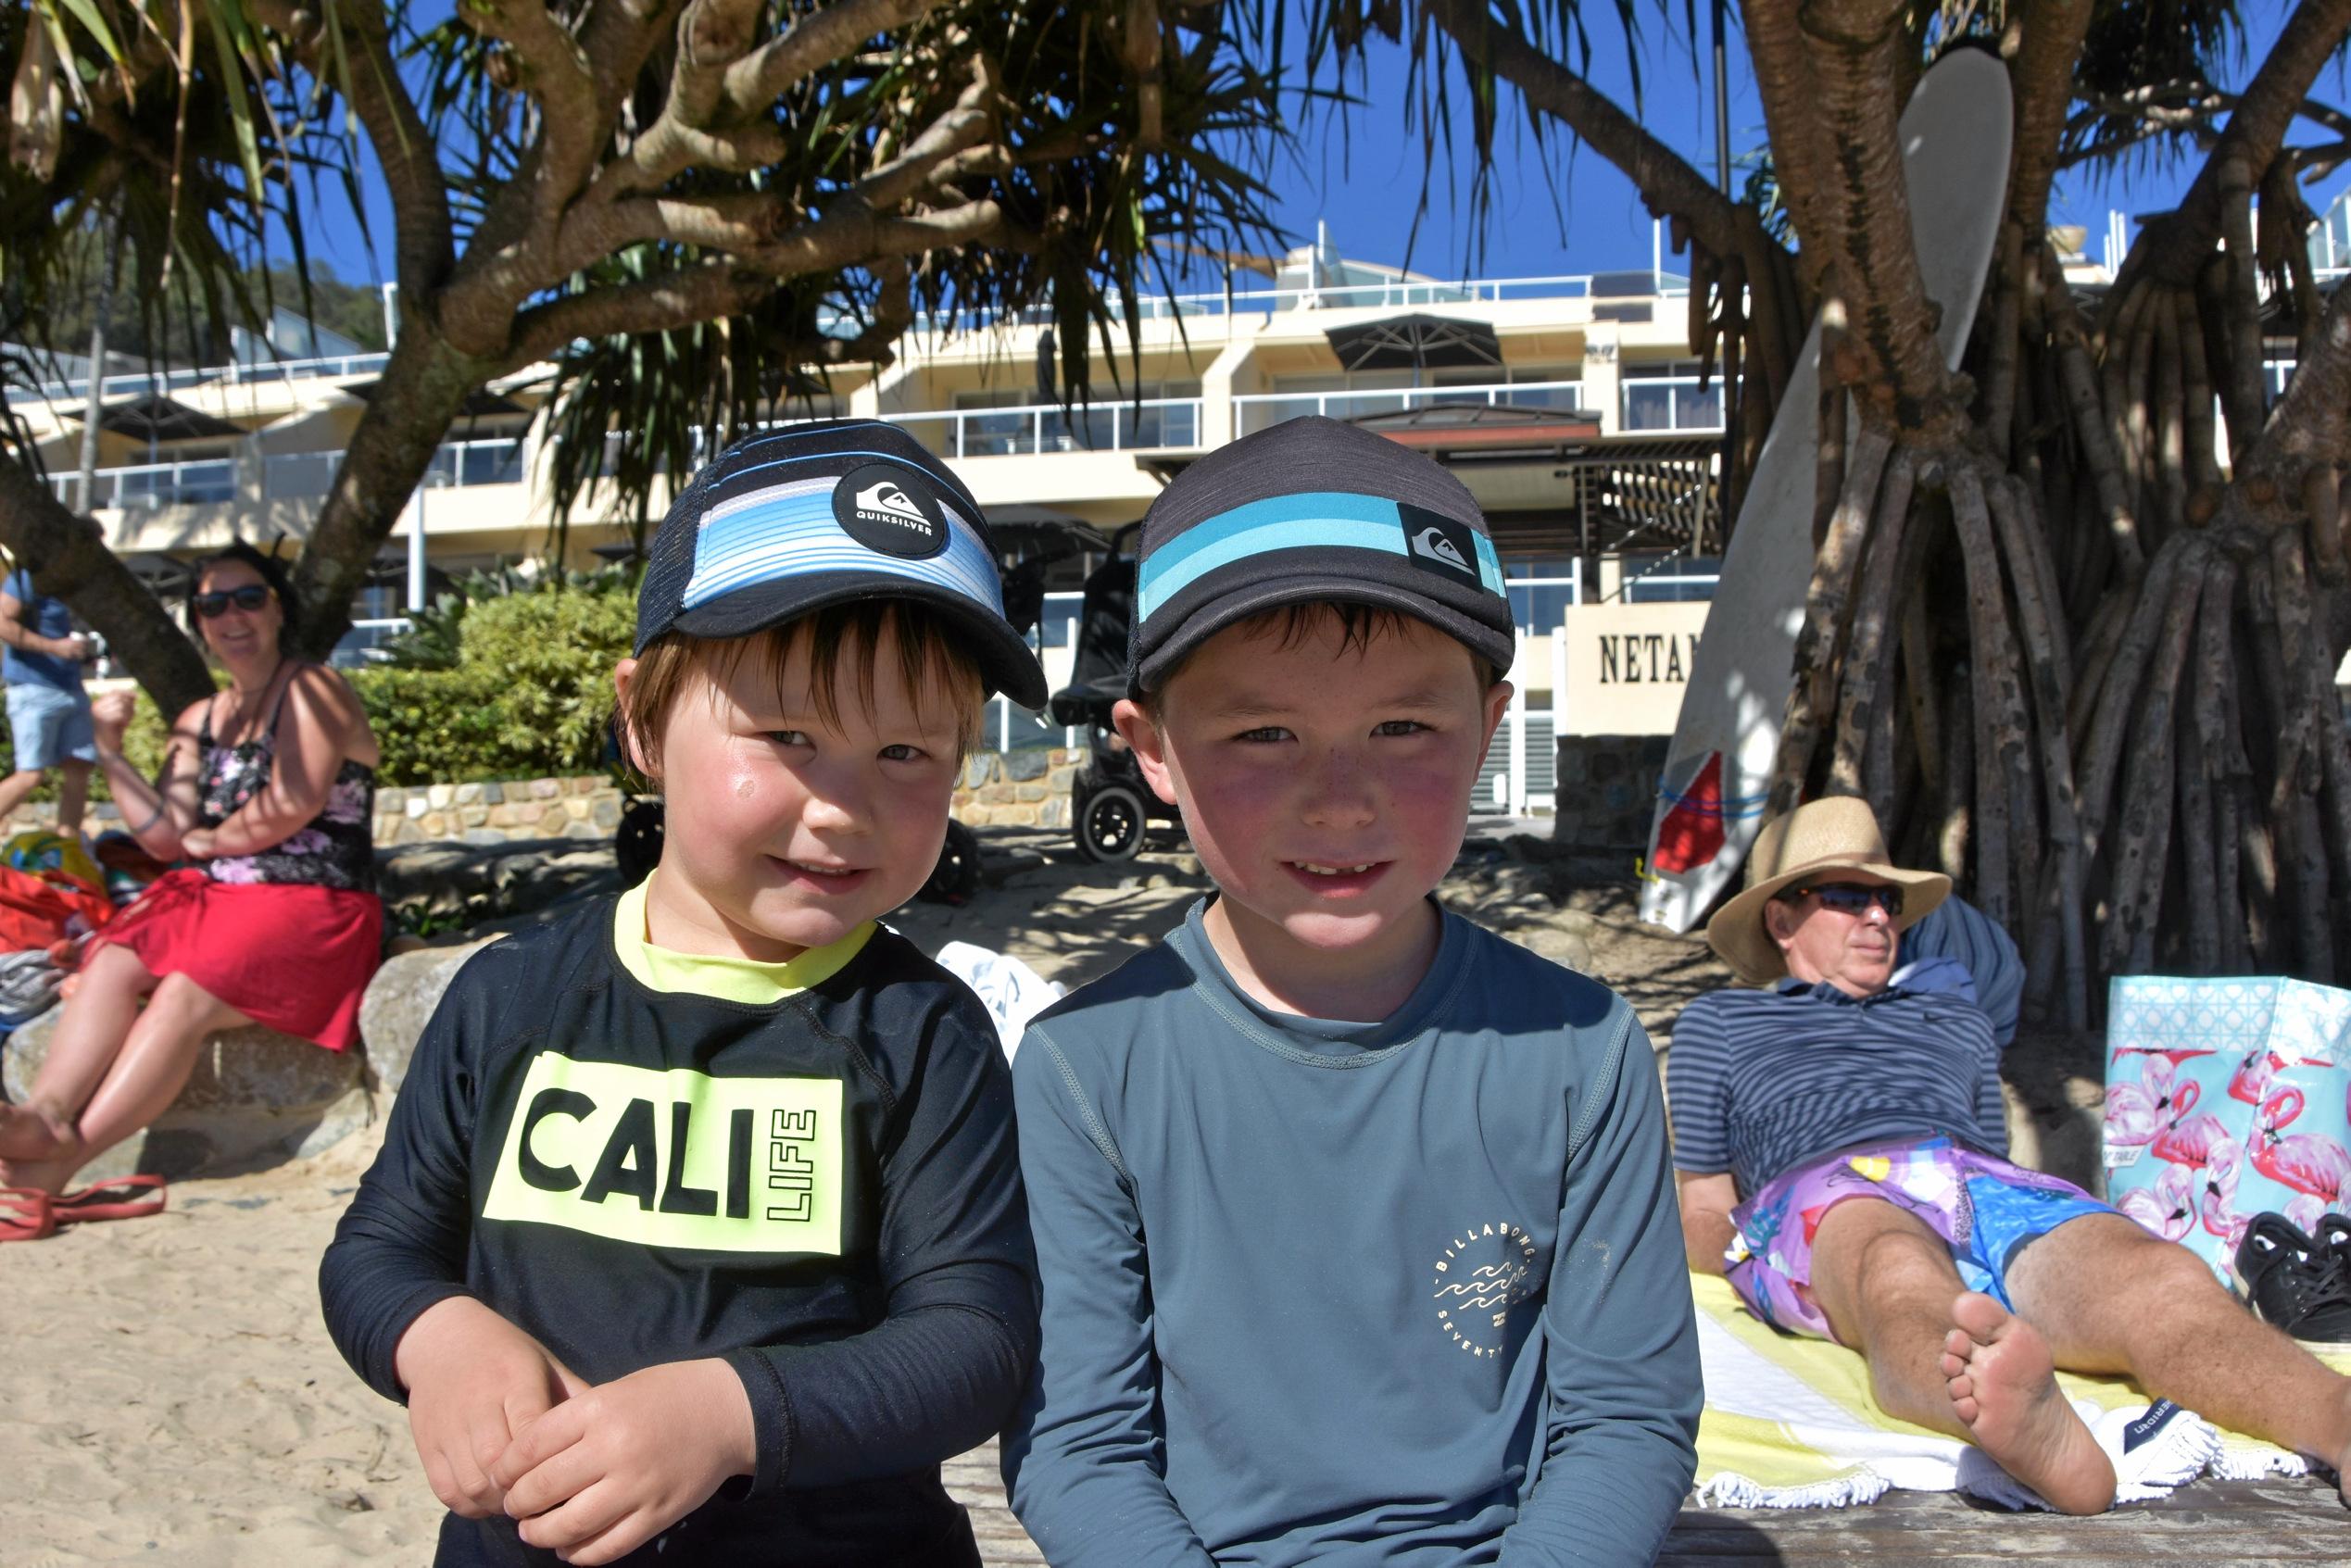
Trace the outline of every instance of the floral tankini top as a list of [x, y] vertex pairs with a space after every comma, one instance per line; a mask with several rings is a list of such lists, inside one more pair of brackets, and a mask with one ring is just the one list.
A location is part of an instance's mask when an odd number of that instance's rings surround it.
[[[211, 879], [224, 884], [297, 884], [371, 893], [375, 892], [375, 862], [372, 839], [373, 769], [346, 758], [337, 772], [320, 814], [283, 841], [251, 855], [219, 857], [201, 863]], [[269, 784], [274, 764], [274, 730], [285, 694], [282, 691], [259, 736], [232, 747], [217, 744], [212, 734], [212, 704], [207, 703], [200, 741], [198, 825], [217, 829]]]

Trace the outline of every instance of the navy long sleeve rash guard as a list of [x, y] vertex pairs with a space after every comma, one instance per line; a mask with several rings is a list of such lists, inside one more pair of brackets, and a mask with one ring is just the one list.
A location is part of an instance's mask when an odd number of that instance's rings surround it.
[[[764, 1564], [976, 1563], [967, 1521], [941, 1486], [937, 1463], [995, 1433], [1015, 1404], [1036, 1348], [1034, 1266], [1017, 1168], [1009, 1076], [988, 1019], [967, 990], [886, 929], [804, 956], [764, 1000], [727, 997], [723, 962], [645, 972], [647, 948], [617, 939], [614, 903], [601, 900], [577, 918], [508, 937], [466, 963], [422, 1036], [387, 1127], [386, 1144], [338, 1227], [320, 1277], [329, 1331], [356, 1371], [382, 1394], [401, 1399], [393, 1352], [408, 1325], [438, 1299], [468, 1293], [533, 1335], [582, 1377], [600, 1383], [660, 1362], [723, 1356], [743, 1378], [754, 1415], [759, 1467], [626, 1561]], [[451, 1518], [442, 1530], [441, 1563], [555, 1562], [522, 1545], [510, 1521]], [[621, 906], [622, 928], [643, 932], [640, 891]]]

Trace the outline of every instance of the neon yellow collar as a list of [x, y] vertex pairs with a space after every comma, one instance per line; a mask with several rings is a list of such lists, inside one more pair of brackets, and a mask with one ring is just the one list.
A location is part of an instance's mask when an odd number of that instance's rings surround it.
[[646, 909], [650, 877], [622, 896], [614, 908], [614, 947], [622, 966], [641, 984], [656, 991], [690, 993], [751, 1005], [771, 1005], [822, 983], [849, 964], [861, 950], [877, 928], [872, 920], [864, 922], [836, 943], [805, 951], [785, 963], [769, 963], [741, 958], [683, 953], [655, 946], [648, 940]]

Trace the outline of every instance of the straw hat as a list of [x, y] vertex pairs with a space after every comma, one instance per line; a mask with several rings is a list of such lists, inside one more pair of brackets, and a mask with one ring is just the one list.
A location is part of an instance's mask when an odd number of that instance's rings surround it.
[[1880, 831], [1867, 802], [1855, 797], [1834, 797], [1809, 802], [1765, 825], [1747, 859], [1745, 889], [1720, 909], [1706, 924], [1709, 946], [1749, 985], [1767, 985], [1788, 973], [1784, 956], [1765, 927], [1764, 905], [1787, 887], [1829, 869], [1849, 869], [1863, 872], [1905, 889], [1903, 912], [1893, 928], [1905, 930], [1940, 905], [1951, 889], [1950, 878], [1941, 873], [1903, 870], [1892, 865]]

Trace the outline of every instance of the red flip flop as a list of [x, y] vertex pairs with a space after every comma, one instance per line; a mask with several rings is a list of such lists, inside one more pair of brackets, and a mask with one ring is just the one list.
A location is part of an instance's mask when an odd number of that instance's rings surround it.
[[15, 1187], [0, 1187], [0, 1243], [45, 1239], [56, 1233], [56, 1219], [52, 1195], [36, 1189]]
[[[50, 1206], [55, 1223], [60, 1225], [89, 1222], [132, 1219], [159, 1213], [166, 1208], [165, 1178], [155, 1174], [136, 1174], [108, 1182], [104, 1182], [56, 1198]], [[120, 1195], [147, 1190], [156, 1194], [151, 1198], [132, 1199]]]

